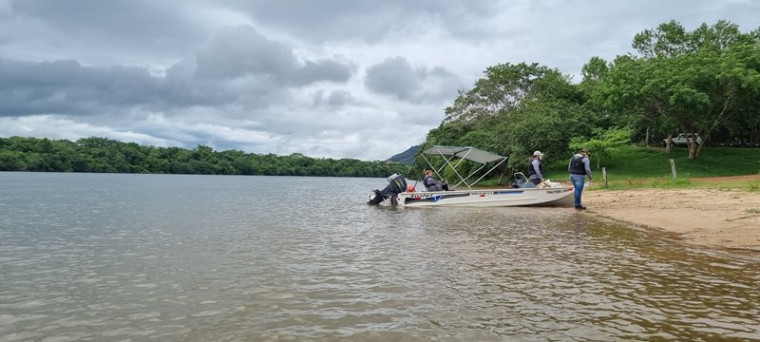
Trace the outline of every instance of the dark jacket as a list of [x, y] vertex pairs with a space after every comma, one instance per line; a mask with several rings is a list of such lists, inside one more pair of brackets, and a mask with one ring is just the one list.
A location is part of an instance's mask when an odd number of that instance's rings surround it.
[[588, 157], [581, 154], [575, 154], [571, 159], [568, 166], [568, 171], [570, 174], [581, 175], [588, 175], [589, 179], [591, 179], [591, 174]]
[[441, 191], [448, 190], [448, 186], [446, 182], [441, 182], [437, 180], [434, 177], [430, 176], [425, 176], [423, 179], [423, 183], [427, 190], [430, 191]]
[[537, 173], [533, 164], [533, 160], [532, 159], [529, 165], [529, 171], [528, 169], [529, 174], [529, 178], [533, 179], [534, 178], [539, 178], [537, 179], [543, 178], [544, 173], [544, 169], [543, 164], [539, 159], [538, 163], [539, 173]]

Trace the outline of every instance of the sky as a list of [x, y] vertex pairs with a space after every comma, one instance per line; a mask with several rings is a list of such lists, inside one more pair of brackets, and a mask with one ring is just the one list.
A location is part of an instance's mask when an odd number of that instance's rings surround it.
[[631, 45], [635, 34], [675, 19], [689, 30], [724, 19], [737, 24], [743, 33], [760, 28], [760, 0], [647, 0], [625, 1], [595, 0], [320, 0], [0, 0], [0, 137], [15, 136], [75, 140], [92, 136], [153, 146], [193, 148], [203, 144], [219, 151], [234, 149], [249, 153], [285, 155], [297, 153], [316, 158], [384, 160], [424, 141], [428, 132], [442, 123], [445, 108], [453, 103], [459, 91], [468, 91], [488, 67], [503, 63], [536, 63], [557, 69], [579, 83], [582, 66], [595, 56], [608, 60], [633, 52]]

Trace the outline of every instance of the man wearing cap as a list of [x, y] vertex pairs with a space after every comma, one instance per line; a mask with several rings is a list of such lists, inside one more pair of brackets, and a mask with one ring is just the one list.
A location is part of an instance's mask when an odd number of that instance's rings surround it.
[[544, 170], [541, 161], [543, 154], [539, 151], [535, 151], [532, 156], [529, 168], [529, 179], [533, 184], [538, 185], [544, 181]]
[[570, 180], [573, 184], [574, 188], [574, 204], [576, 209], [581, 210], [587, 209], [582, 204], [581, 197], [585, 182], [585, 177], [588, 176], [589, 184], [592, 180], [592, 175], [590, 167], [590, 160], [589, 162], [590, 153], [588, 149], [582, 149], [579, 153], [575, 154], [570, 160], [568, 168], [568, 172], [570, 173]]
[[428, 191], [447, 191], [449, 190], [447, 182], [441, 182], [437, 180], [433, 177], [433, 171], [430, 167], [425, 170], [425, 175], [423, 179], [423, 183]]

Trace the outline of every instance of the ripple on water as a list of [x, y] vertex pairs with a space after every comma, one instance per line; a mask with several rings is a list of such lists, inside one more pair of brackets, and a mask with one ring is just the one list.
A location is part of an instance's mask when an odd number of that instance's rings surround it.
[[[657, 232], [619, 225], [561, 208], [463, 208], [422, 210], [369, 207], [363, 202], [367, 190], [380, 186], [382, 179], [335, 179], [284, 177], [209, 177], [130, 175], [0, 175], [0, 184], [11, 184], [0, 202], [13, 215], [3, 215], [0, 228], [0, 341], [241, 340], [370, 340], [587, 341], [760, 339], [759, 261], [690, 247], [660, 237]], [[47, 195], [52, 187], [61, 198], [79, 198], [63, 204]]]

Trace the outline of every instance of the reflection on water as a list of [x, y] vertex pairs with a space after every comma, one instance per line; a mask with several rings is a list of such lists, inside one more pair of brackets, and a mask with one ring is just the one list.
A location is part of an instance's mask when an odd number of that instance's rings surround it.
[[503, 341], [760, 340], [760, 262], [756, 257], [698, 249], [665, 239], [658, 234], [616, 224], [563, 208], [417, 208], [397, 209], [366, 206], [364, 202], [370, 189], [382, 186], [383, 179], [122, 175], [38, 174], [0, 173], [0, 341], [146, 341], [310, 340], [315, 341]]

